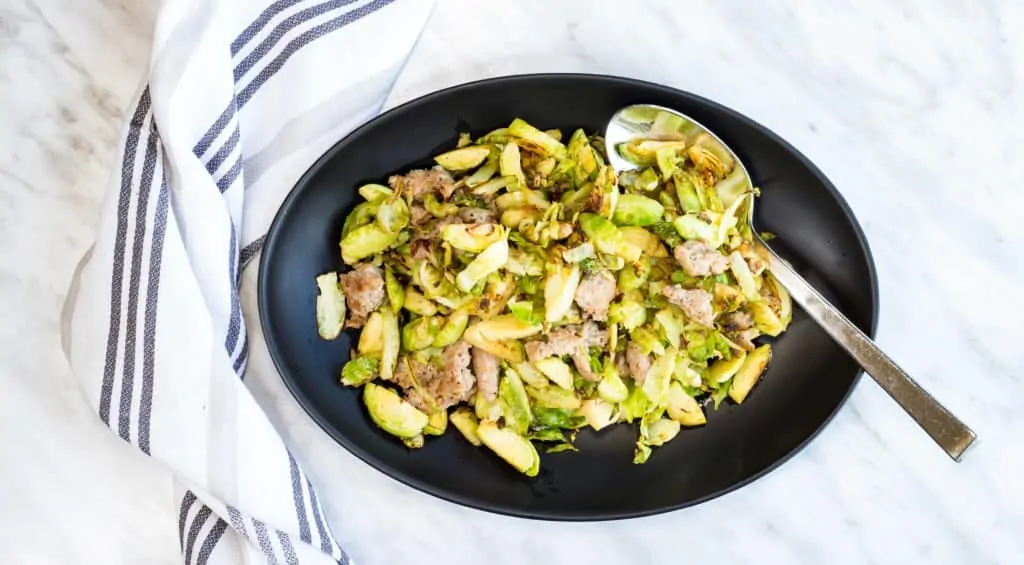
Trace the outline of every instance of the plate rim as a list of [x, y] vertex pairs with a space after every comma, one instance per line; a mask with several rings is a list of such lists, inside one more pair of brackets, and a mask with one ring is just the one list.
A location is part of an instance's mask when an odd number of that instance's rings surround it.
[[293, 184], [281, 202], [267, 230], [257, 267], [257, 313], [263, 338], [277, 374], [293, 398], [310, 418], [334, 441], [358, 459], [382, 475], [419, 492], [469, 509], [516, 518], [554, 522], [607, 522], [665, 514], [696, 506], [734, 492], [774, 472], [811, 444], [830, 424], [846, 404], [862, 379], [865, 371], [858, 369], [845, 393], [835, 407], [806, 438], [762, 470], [715, 492], [680, 503], [674, 503], [643, 510], [594, 513], [535, 511], [509, 508], [503, 505], [486, 503], [421, 481], [402, 471], [390, 468], [378, 462], [367, 452], [349, 441], [310, 406], [310, 401], [288, 374], [278, 348], [268, 337], [266, 314], [268, 298], [264, 273], [283, 219], [294, 204], [301, 188], [352, 139], [390, 115], [404, 111], [455, 91], [496, 83], [536, 80], [596, 80], [654, 89], [691, 98], [761, 131], [793, 155], [825, 186], [851, 224], [858, 243], [864, 254], [870, 282], [871, 314], [867, 335], [875, 340], [879, 323], [880, 297], [877, 268], [867, 236], [859, 220], [842, 194], [824, 173], [803, 153], [767, 126], [740, 112], [713, 100], [684, 89], [638, 78], [598, 73], [513, 73], [458, 83], [424, 93], [377, 114], [339, 138], [319, 156]]

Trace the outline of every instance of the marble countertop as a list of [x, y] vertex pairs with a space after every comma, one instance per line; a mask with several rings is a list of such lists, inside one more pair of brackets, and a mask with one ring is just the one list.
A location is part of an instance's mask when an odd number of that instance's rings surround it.
[[[770, 127], [806, 154], [837, 184], [863, 225], [877, 261], [882, 305], [877, 341], [918, 381], [975, 429], [981, 439], [961, 464], [954, 464], [866, 377], [830, 426], [797, 457], [748, 487], [691, 509], [625, 522], [576, 524], [517, 520], [455, 506], [405, 487], [340, 449], [308, 419], [279, 381], [268, 378], [250, 385], [320, 487], [338, 538], [360, 564], [537, 563], [886, 563], [973, 564], [1019, 563], [1024, 551], [1024, 353], [1020, 320], [1024, 272], [1024, 223], [1020, 223], [1024, 104], [1024, 17], [1021, 3], [923, 0], [632, 1], [628, 26], [618, 2], [441, 0], [389, 99], [390, 106], [443, 86], [480, 78], [518, 72], [577, 71], [626, 75], [676, 86], [722, 102]], [[0, 8], [0, 290], [0, 448], [0, 563], [180, 563], [170, 479], [163, 470], [109, 433], [86, 405], [60, 351], [59, 315], [73, 267], [90, 242], [124, 110], [145, 69], [155, 5], [124, 0], [8, 0]]]

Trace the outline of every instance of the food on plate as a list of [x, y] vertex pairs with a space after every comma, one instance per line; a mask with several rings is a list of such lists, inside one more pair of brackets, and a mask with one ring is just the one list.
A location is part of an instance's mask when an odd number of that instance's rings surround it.
[[318, 332], [321, 338], [328, 340], [333, 340], [340, 334], [346, 315], [346, 298], [340, 285], [337, 273], [332, 272], [319, 275], [315, 281], [319, 293], [316, 299], [316, 315]]
[[386, 183], [360, 186], [361, 201], [343, 221], [339, 252], [347, 270], [317, 276], [316, 322], [321, 338], [333, 341], [344, 327], [359, 330], [358, 342], [339, 378], [344, 386], [361, 388], [369, 416], [379, 427], [414, 449], [453, 428], [473, 446], [486, 447], [518, 471], [533, 477], [540, 467], [539, 445], [547, 452], [574, 451], [577, 432], [588, 427], [598, 431], [620, 423], [639, 423], [634, 463], [644, 463], [657, 448], [707, 421], [706, 410], [716, 410], [727, 396], [738, 405], [745, 401], [771, 361], [771, 345], [754, 340], [783, 333], [793, 317], [789, 293], [766, 271], [745, 216], [757, 195], [736, 182], [738, 171], [728, 153], [710, 136], [689, 133], [671, 120], [657, 122], [649, 136], [615, 148], [640, 168], [617, 175], [608, 165], [603, 138], [578, 129], [566, 138], [560, 130], [542, 130], [519, 118], [476, 139], [463, 133], [455, 147], [435, 157], [435, 165], [393, 174]]

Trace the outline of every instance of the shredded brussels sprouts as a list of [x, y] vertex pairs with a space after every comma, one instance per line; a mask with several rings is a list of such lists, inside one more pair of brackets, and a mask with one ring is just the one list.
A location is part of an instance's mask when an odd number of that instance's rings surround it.
[[544, 444], [546, 453], [575, 450], [574, 439], [580, 429], [600, 430], [622, 422], [639, 426], [633, 461], [639, 465], [688, 428], [707, 424], [707, 408], [715, 410], [728, 398], [737, 405], [745, 401], [769, 364], [772, 346], [758, 338], [783, 334], [792, 320], [791, 298], [758, 257], [743, 210], [760, 192], [750, 191], [729, 153], [716, 140], [669, 116], [658, 116], [649, 137], [611, 148], [640, 167], [617, 176], [608, 164], [604, 139], [584, 131], [543, 130], [521, 119], [476, 138], [464, 132], [450, 150], [435, 156], [433, 168], [407, 171], [357, 188], [363, 200], [345, 219], [340, 238], [341, 257], [352, 271], [318, 276], [317, 323], [322, 339], [335, 340], [342, 327], [360, 329], [358, 347], [340, 373], [342, 385], [363, 388], [372, 421], [413, 449], [454, 428], [472, 445], [486, 447], [524, 474], [534, 477], [541, 462], [535, 444]]

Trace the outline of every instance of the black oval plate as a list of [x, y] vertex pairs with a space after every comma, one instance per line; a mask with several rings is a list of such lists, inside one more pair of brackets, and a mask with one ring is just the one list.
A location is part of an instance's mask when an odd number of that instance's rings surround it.
[[761, 125], [725, 107], [686, 92], [637, 80], [593, 75], [528, 75], [489, 79], [432, 93], [382, 114], [354, 131], [324, 154], [297, 183], [273, 221], [261, 259], [258, 294], [261, 319], [269, 350], [288, 388], [316, 422], [345, 448], [376, 468], [413, 487], [451, 501], [484, 510], [524, 517], [563, 520], [617, 519], [652, 514], [699, 503], [739, 487], [765, 474], [799, 450], [824, 427], [848, 396], [861, 374], [857, 365], [798, 308], [790, 329], [776, 341], [769, 369], [741, 407], [727, 400], [702, 428], [684, 429], [676, 439], [655, 451], [646, 465], [632, 464], [636, 425], [615, 425], [598, 433], [588, 429], [577, 437], [578, 452], [543, 454], [540, 475], [532, 480], [516, 472], [484, 448], [472, 447], [454, 430], [439, 438], [430, 438], [423, 449], [409, 450], [373, 425], [366, 414], [358, 391], [342, 387], [337, 378], [357, 334], [349, 333], [332, 342], [321, 341], [314, 326], [315, 275], [343, 268], [337, 244], [343, 219], [358, 201], [357, 187], [418, 166], [430, 166], [432, 156], [453, 146], [460, 131], [479, 135], [519, 117], [541, 128], [560, 127], [567, 136], [576, 128], [602, 132], [608, 119], [621, 106], [647, 102], [677, 109], [709, 127], [738, 153], [763, 193], [757, 205], [757, 228], [778, 234], [772, 245], [863, 330], [873, 335], [877, 318], [877, 281], [866, 240], [850, 209], [826, 177], [796, 150]]

